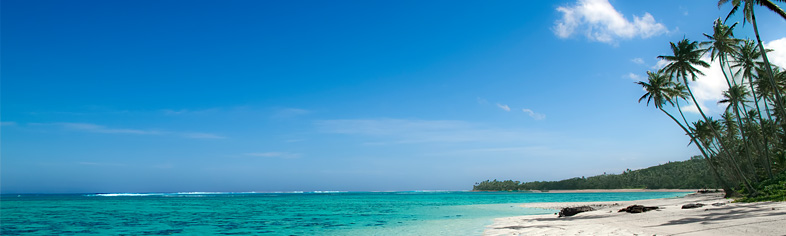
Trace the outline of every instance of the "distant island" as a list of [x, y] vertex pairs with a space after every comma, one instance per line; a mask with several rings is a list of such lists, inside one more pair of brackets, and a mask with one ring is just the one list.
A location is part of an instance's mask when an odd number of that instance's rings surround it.
[[473, 187], [473, 191], [516, 191], [539, 190], [543, 191], [556, 190], [599, 189], [717, 189], [721, 187], [710, 171], [705, 160], [700, 156], [695, 156], [688, 160], [672, 162], [637, 170], [627, 170], [620, 174], [604, 174], [588, 177], [578, 177], [557, 181], [548, 181], [522, 182], [511, 180], [487, 180], [477, 183]]

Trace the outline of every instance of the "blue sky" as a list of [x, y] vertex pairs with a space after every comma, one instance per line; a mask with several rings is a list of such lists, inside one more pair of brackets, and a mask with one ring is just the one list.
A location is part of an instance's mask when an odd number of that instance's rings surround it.
[[[688, 158], [698, 153], [672, 121], [657, 110], [636, 102], [644, 92], [633, 83], [658, 66], [657, 56], [670, 53], [668, 42], [682, 39], [705, 40], [701, 34], [710, 32], [713, 20], [727, 15], [729, 6], [717, 9], [717, 1], [661, 1], [657, 2], [589, 0], [577, 1], [328, 1], [11, 1], [2, 2], [2, 49], [0, 174], [3, 193], [236, 191], [301, 191], [324, 190], [367, 191], [406, 190], [464, 190], [485, 179], [550, 180], [619, 172]], [[772, 13], [757, 7], [761, 37], [774, 52], [772, 62], [786, 68], [786, 21]], [[708, 68], [707, 75], [694, 85], [703, 106], [712, 112], [722, 87], [716, 73]], [[740, 37], [752, 37], [752, 26], [748, 24], [734, 32]]]

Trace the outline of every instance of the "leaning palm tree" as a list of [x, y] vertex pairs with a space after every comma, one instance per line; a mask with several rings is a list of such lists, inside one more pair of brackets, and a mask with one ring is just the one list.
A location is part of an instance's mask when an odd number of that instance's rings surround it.
[[[637, 100], [640, 102], [646, 99], [648, 105], [653, 101], [654, 106], [660, 110], [668, 116], [684, 130], [689, 136], [691, 133], [688, 128], [678, 120], [664, 109], [663, 105], [667, 103], [674, 105], [672, 96], [677, 94], [672, 87], [672, 83], [666, 74], [655, 72], [647, 71], [648, 78], [648, 82], [640, 81], [635, 83], [642, 86], [646, 93]], [[690, 139], [693, 139], [692, 135]]]
[[[767, 66], [759, 60], [763, 54], [752, 40], [747, 40], [742, 42], [738, 52], [735, 56], [735, 63], [730, 67], [738, 69], [734, 76], [738, 76], [742, 79], [741, 83], [743, 84], [747, 81], [753, 100], [755, 106], [759, 124], [764, 124], [764, 117], [760, 115], [762, 111], [759, 103], [759, 99], [762, 95], [757, 93], [754, 86], [754, 78], [758, 77], [753, 73], [757, 71], [760, 79], [762, 74], [766, 77], [767, 74], [758, 68]], [[771, 161], [769, 143], [768, 139], [762, 139], [752, 138], [751, 140], [759, 141], [753, 146], [763, 152], [763, 157], [768, 167]], [[771, 179], [774, 177], [771, 168], [767, 168], [767, 173]], [[753, 124], [754, 117], [748, 116], [748, 124]], [[754, 137], [763, 137], [765, 133], [758, 133], [758, 135], [750, 134]], [[745, 106], [745, 103], [742, 103], [744, 112], [748, 110]], [[738, 113], [738, 119], [742, 118]], [[758, 132], [762, 132], [764, 130], [759, 129]], [[768, 113], [766, 117], [771, 117]], [[732, 100], [736, 102], [738, 100]]]
[[766, 74], [766, 70], [761, 63], [756, 69], [754, 84], [755, 82], [755, 87], [754, 89], [760, 97], [758, 102], [763, 100], [764, 105], [764, 109], [763, 113], [765, 113], [770, 121], [772, 118], [772, 111], [769, 106], [770, 102], [767, 101], [775, 102], [776, 101], [774, 97], [777, 90], [783, 93], [786, 87], [786, 71], [780, 71], [779, 67], [772, 68], [775, 76], [775, 88], [772, 84]]
[[[721, 130], [722, 126], [719, 121], [715, 121], [710, 118], [709, 122], [707, 122], [700, 120], [693, 123], [693, 128], [691, 128], [693, 141], [699, 147], [703, 146], [706, 147], [706, 151], [699, 148], [707, 161], [708, 165], [718, 181], [722, 186], [726, 194], [726, 197], [730, 197], [735, 194], [735, 193], [728, 180], [724, 178], [720, 175], [719, 170], [725, 170], [726, 176], [732, 175], [736, 177], [740, 175], [738, 169], [730, 168], [734, 165], [731, 165], [732, 161], [726, 159], [727, 157], [712, 152], [711, 147], [713, 144], [714, 137], [713, 130]], [[707, 153], [712, 158], [706, 158]], [[738, 177], [737, 179], [742, 179]]]
[[[760, 49], [762, 53], [762, 57], [766, 66], [767, 75], [769, 75], [770, 81], [773, 87], [775, 86], [774, 75], [771, 64], [768, 59], [762, 42], [760, 38], [757, 24], [754, 11], [754, 6], [757, 5], [763, 6], [778, 14], [783, 18], [786, 19], [786, 12], [773, 2], [786, 2], [786, 0], [763, 0], [718, 0], [718, 8], [731, 1], [732, 8], [729, 14], [727, 15], [726, 20], [735, 13], [742, 7], [744, 18], [753, 25], [754, 32]], [[783, 101], [782, 94], [776, 91], [775, 97], [777, 103], [782, 104]], [[782, 107], [780, 111], [782, 113], [786, 113]]]
[[739, 39], [734, 38], [733, 34], [733, 30], [737, 23], [730, 26], [726, 25], [718, 17], [713, 25], [713, 35], [703, 34], [710, 40], [700, 43], [701, 46], [705, 46], [709, 45], [707, 49], [711, 56], [711, 60], [719, 59], [721, 69], [729, 87], [733, 86], [732, 85], [731, 81], [723, 68], [728, 64], [728, 58], [736, 54], [739, 49], [738, 45]]
[[714, 163], [719, 163], [715, 159], [714, 155], [709, 151], [705, 145], [712, 141], [702, 141], [697, 139], [693, 132], [691, 132], [687, 122], [684, 125], [680, 122], [662, 107], [667, 103], [674, 106], [674, 101], [685, 97], [685, 91], [681, 88], [674, 89], [676, 84], [670, 81], [670, 78], [661, 71], [655, 72], [648, 71], [648, 82], [639, 81], [635, 83], [642, 86], [646, 92], [639, 100], [640, 102], [646, 99], [648, 106], [652, 101], [654, 106], [668, 116], [683, 129], [690, 138], [692, 142], [698, 147], [716, 177], [721, 184], [728, 195], [733, 194], [733, 191], [728, 182], [721, 178]]
[[782, 0], [774, 0], [774, 2], [770, 0], [718, 0], [718, 8], [725, 4], [731, 2], [733, 7], [732, 9], [726, 18], [727, 19], [737, 11], [742, 4], [746, 4], [743, 7], [743, 11], [747, 20], [755, 25], [755, 16], [753, 10], [754, 5], [758, 5], [763, 6], [774, 12], [779, 15], [786, 20], [786, 12], [778, 6], [775, 2], [786, 2], [786, 1]]
[[[704, 120], [708, 123], [712, 120], [708, 118], [701, 108], [690, 88], [688, 80], [690, 75], [691, 81], [695, 81], [699, 75], [704, 75], [696, 66], [708, 68], [709, 64], [700, 58], [706, 51], [698, 47], [698, 42], [694, 41], [690, 41], [687, 39], [683, 39], [676, 44], [670, 43], [673, 55], [662, 55], [657, 57], [670, 62], [667, 66], [663, 68], [663, 72], [677, 79], [681, 78], [686, 86], [692, 100]], [[709, 127], [720, 146], [719, 150], [724, 152], [723, 154], [734, 160], [736, 154], [731, 153], [730, 149], [726, 147], [728, 145], [714, 126], [710, 125]], [[738, 165], [734, 166], [743, 178], [746, 188], [750, 191], [755, 191], [750, 183], [741, 170]]]
[[706, 51], [698, 47], [698, 42], [694, 41], [692, 42], [687, 39], [683, 39], [676, 44], [670, 43], [673, 55], [664, 55], [658, 56], [658, 58], [671, 62], [663, 68], [663, 72], [678, 79], [681, 78], [686, 86], [689, 94], [699, 110], [703, 117], [704, 115], [690, 88], [688, 81], [688, 75], [690, 75], [691, 82], [697, 80], [697, 75], [703, 75], [705, 74], [695, 67], [696, 66], [707, 68], [711, 65], [701, 59], [701, 55]]
[[[673, 55], [662, 55], [657, 57], [670, 63], [663, 68], [663, 73], [667, 74], [671, 77], [678, 79], [682, 79], [693, 102], [704, 120], [708, 120], [692, 92], [688, 81], [690, 75], [691, 81], [695, 81], [698, 75], [703, 75], [705, 74], [694, 66], [698, 66], [708, 68], [709, 64], [701, 59], [701, 57], [706, 51], [698, 47], [698, 42], [694, 41], [689, 41], [688, 39], [684, 39], [675, 44], [672, 41], [670, 44]], [[716, 136], [720, 141], [720, 135], [716, 132]]]
[[679, 103], [680, 100], [687, 100], [689, 95], [687, 91], [688, 87], [681, 83], [676, 81], [672, 81], [671, 89], [670, 92], [672, 92], [668, 95], [671, 97], [675, 104], [682, 118], [686, 125], [690, 124], [685, 117], [684, 113], [681, 109], [681, 105]]
[[[737, 122], [737, 128], [739, 129], [741, 136], [741, 140], [743, 144], [744, 148], [744, 154], [748, 160], [748, 164], [752, 167], [754, 166], [754, 162], [751, 154], [753, 145], [750, 140], [751, 134], [747, 133], [744, 125], [741, 118], [740, 104], [744, 104], [749, 101], [746, 98], [749, 93], [745, 87], [740, 85], [734, 85], [728, 90], [722, 93], [724, 98], [717, 103], [728, 103], [726, 111], [732, 110], [737, 118], [736, 120]], [[750, 120], [746, 123], [751, 124]], [[726, 126], [731, 129], [730, 125]], [[755, 178], [755, 172], [754, 174], [754, 180]]]

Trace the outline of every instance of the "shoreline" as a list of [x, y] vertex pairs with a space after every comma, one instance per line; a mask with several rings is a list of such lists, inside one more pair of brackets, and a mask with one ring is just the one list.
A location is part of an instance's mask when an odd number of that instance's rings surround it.
[[545, 191], [537, 190], [530, 190], [531, 192], [540, 193], [604, 193], [608, 192], [612, 193], [623, 192], [696, 192], [701, 189], [577, 189], [575, 190], [549, 190]]
[[[494, 223], [485, 227], [484, 235], [494, 236], [499, 235], [713, 235], [786, 235], [786, 202], [732, 203], [732, 200], [723, 198], [723, 192], [715, 193], [693, 193], [682, 197], [629, 201], [585, 202], [554, 202], [530, 203], [519, 205], [523, 207], [560, 210], [565, 207], [592, 206], [594, 211], [580, 213], [574, 216], [559, 218], [555, 215], [534, 215], [500, 218], [494, 219]], [[660, 209], [636, 214], [617, 211], [631, 205], [658, 206]], [[691, 209], [681, 209], [682, 205], [690, 203], [703, 203], [704, 207]]]
[[470, 192], [520, 192], [543, 193], [602, 193], [635, 192], [696, 192], [704, 189], [575, 189], [573, 190], [527, 190], [505, 191], [483, 190], [470, 190]]

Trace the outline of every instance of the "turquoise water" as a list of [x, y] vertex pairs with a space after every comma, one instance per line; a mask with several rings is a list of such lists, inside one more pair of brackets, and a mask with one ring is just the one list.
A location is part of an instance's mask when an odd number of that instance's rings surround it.
[[635, 193], [528, 193], [506, 192], [317, 192], [313, 193], [181, 193], [159, 194], [82, 194], [60, 195], [0, 195], [0, 235], [75, 235], [90, 234], [113, 235], [167, 235], [172, 234], [195, 235], [257, 235], [261, 234], [278, 235], [481, 235], [485, 226], [492, 223], [493, 218], [532, 214], [551, 214], [557, 211], [519, 207], [520, 203], [535, 202], [613, 201], [665, 198], [683, 196], [688, 193], [639, 192]]

